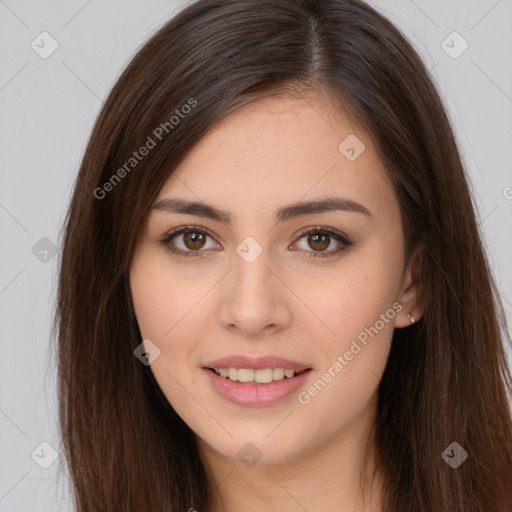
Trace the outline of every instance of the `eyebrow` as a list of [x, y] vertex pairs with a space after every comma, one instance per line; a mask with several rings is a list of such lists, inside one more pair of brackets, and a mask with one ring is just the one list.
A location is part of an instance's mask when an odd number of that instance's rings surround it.
[[[327, 198], [315, 200], [307, 202], [298, 202], [280, 208], [276, 211], [275, 218], [275, 222], [283, 222], [289, 219], [307, 215], [311, 215], [325, 212], [338, 211], [350, 212], [363, 214], [372, 218], [371, 212], [361, 204], [347, 198], [335, 197], [327, 197]], [[176, 198], [166, 198], [157, 202], [153, 205], [152, 210], [163, 211], [181, 214], [188, 214], [211, 219], [223, 222], [229, 225], [233, 222], [231, 213], [218, 207], [201, 202], [190, 201]]]

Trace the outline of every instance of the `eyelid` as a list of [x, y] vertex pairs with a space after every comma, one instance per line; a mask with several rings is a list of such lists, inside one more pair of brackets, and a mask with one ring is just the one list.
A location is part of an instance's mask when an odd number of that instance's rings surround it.
[[188, 231], [197, 231], [206, 234], [215, 240], [215, 238], [208, 229], [199, 226], [191, 225], [187, 225], [171, 229], [170, 231], [166, 232], [163, 237], [162, 241], [169, 241], [173, 237]]
[[310, 226], [299, 231], [295, 236], [296, 240], [292, 245], [299, 241], [305, 236], [312, 233], [317, 233], [326, 234], [335, 239], [341, 246], [336, 249], [332, 249], [329, 251], [303, 251], [306, 257], [323, 258], [335, 257], [354, 244], [347, 235], [335, 229], [323, 226], [316, 226]]
[[202, 250], [194, 251], [184, 251], [180, 249], [171, 249], [168, 244], [173, 238], [190, 231], [194, 232], [195, 231], [206, 235], [212, 239], [218, 245], [220, 245], [216, 238], [212, 235], [208, 229], [199, 226], [191, 225], [176, 227], [169, 231], [162, 237], [160, 241], [164, 244], [171, 253], [176, 255], [188, 257], [189, 256], [195, 257], [206, 251]]
[[[296, 243], [310, 233], [320, 233], [329, 235], [337, 241], [341, 248], [328, 251], [316, 251], [299, 250], [306, 254], [306, 257], [322, 258], [326, 258], [337, 255], [344, 250], [350, 247], [353, 243], [347, 235], [332, 228], [321, 226], [310, 226], [300, 230], [297, 234], [294, 235], [295, 240], [292, 245]], [[184, 251], [180, 249], [171, 249], [168, 245], [173, 238], [190, 231], [196, 231], [204, 234], [211, 238], [218, 245], [220, 245], [216, 238], [212, 235], [208, 229], [199, 226], [191, 225], [176, 227], [167, 232], [160, 240], [172, 254], [188, 257], [198, 257], [207, 250], [188, 251]]]
[[344, 243], [347, 245], [353, 244], [347, 235], [337, 230], [323, 226], [311, 226], [302, 229], [294, 236], [298, 239], [302, 239], [305, 235], [312, 233], [322, 233], [332, 235], [335, 239], [339, 238], [342, 241], [339, 243]]

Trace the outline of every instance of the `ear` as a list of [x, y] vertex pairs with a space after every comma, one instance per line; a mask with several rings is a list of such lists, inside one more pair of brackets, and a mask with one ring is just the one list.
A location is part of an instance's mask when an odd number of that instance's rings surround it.
[[424, 310], [424, 306], [421, 302], [421, 283], [419, 279], [423, 253], [425, 249], [424, 241], [420, 241], [413, 250], [410, 256], [405, 272], [401, 290], [399, 295], [398, 302], [402, 305], [402, 309], [396, 317], [395, 326], [397, 328], [407, 327], [413, 324], [412, 319], [416, 322], [422, 317]]

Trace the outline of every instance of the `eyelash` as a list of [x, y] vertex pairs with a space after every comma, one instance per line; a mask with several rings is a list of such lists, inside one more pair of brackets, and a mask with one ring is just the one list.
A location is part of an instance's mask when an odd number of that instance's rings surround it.
[[[306, 251], [306, 257], [319, 258], [326, 258], [335, 256], [345, 250], [353, 244], [347, 236], [327, 228], [315, 227], [302, 229], [298, 234], [297, 241], [310, 233], [323, 234], [327, 234], [341, 244], [340, 248], [326, 252], [322, 252]], [[198, 226], [184, 226], [167, 232], [160, 241], [173, 254], [186, 257], [199, 257], [201, 252], [206, 252], [201, 250], [193, 251], [184, 251], [170, 247], [169, 242], [175, 237], [187, 232], [197, 232], [206, 235], [214, 240], [214, 238], [205, 229]]]

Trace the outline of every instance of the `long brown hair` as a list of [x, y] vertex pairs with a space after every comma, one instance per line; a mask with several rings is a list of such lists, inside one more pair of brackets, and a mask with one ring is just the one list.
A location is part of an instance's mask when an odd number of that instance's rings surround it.
[[[148, 511], [209, 510], [212, 483], [198, 454], [193, 433], [171, 407], [150, 372], [132, 353], [142, 341], [132, 306], [128, 277], [131, 259], [154, 200], [169, 175], [200, 138], [236, 108], [270, 94], [322, 90], [334, 103], [346, 110], [372, 135], [399, 197], [408, 259], [418, 244], [424, 244], [420, 268], [424, 315], [414, 326], [395, 330], [387, 366], [380, 384], [375, 449], [385, 480], [382, 509], [386, 512], [510, 512], [512, 508], [512, 423], [508, 400], [512, 382], [503, 347], [511, 343], [500, 299], [484, 252], [466, 175], [446, 112], [424, 64], [398, 29], [369, 6], [358, 0], [200, 0], [186, 7], [152, 36], [135, 55], [118, 80], [101, 109], [84, 154], [63, 229], [57, 309], [54, 321], [58, 367], [59, 413], [61, 436], [77, 511]], [[468, 452], [468, 459], [454, 470], [440, 455], [454, 441]], [[142, 159], [130, 160], [143, 144], [150, 149]]]

